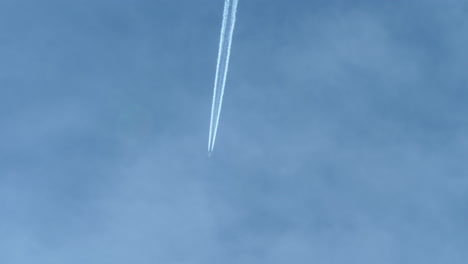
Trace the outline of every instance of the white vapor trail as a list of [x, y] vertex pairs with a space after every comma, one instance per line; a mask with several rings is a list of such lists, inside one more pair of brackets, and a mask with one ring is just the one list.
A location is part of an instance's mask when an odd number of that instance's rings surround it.
[[211, 112], [208, 147], [208, 152], [210, 156], [213, 150], [215, 142], [221, 109], [229, 63], [232, 39], [236, 18], [236, 13], [238, 0], [225, 0], [224, 7], [222, 25], [221, 29], [218, 56], [216, 68], [216, 72], [214, 86], [212, 106]]

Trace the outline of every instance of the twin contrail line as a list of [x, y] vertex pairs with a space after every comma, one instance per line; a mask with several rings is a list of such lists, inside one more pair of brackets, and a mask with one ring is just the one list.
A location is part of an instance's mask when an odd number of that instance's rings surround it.
[[224, 7], [222, 24], [220, 36], [219, 48], [217, 61], [212, 104], [211, 112], [208, 147], [208, 153], [210, 156], [213, 151], [216, 137], [219, 121], [226, 80], [228, 70], [231, 47], [232, 39], [236, 18], [236, 13], [238, 0], [225, 0]]

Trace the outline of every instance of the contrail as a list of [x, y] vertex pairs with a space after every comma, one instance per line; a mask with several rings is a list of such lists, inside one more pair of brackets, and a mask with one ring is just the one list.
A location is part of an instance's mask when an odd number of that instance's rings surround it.
[[210, 156], [213, 151], [216, 137], [219, 120], [226, 81], [228, 69], [230, 54], [232, 39], [236, 18], [236, 13], [238, 0], [225, 0], [224, 7], [222, 25], [221, 29], [219, 47], [214, 86], [212, 106], [211, 112], [208, 147], [208, 152]]

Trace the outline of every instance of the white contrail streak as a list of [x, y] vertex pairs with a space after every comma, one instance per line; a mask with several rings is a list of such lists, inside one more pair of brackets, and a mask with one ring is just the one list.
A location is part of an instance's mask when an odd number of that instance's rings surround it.
[[222, 25], [221, 29], [218, 56], [216, 68], [216, 72], [214, 86], [212, 106], [211, 112], [208, 147], [208, 152], [210, 156], [214, 148], [217, 131], [221, 110], [222, 102], [228, 69], [230, 54], [232, 39], [236, 18], [236, 13], [238, 0], [225, 0], [224, 7]]

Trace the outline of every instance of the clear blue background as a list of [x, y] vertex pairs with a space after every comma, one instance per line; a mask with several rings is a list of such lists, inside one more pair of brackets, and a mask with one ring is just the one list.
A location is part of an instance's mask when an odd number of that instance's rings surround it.
[[209, 160], [206, 153], [211, 102], [223, 1], [216, 0], [0, 0], [0, 264], [142, 263], [187, 264], [198, 263], [283, 263], [362, 264], [427, 263], [468, 264], [468, 74], [468, 0], [424, 0], [368, 1], [240, 0], [227, 85], [214, 156]]

